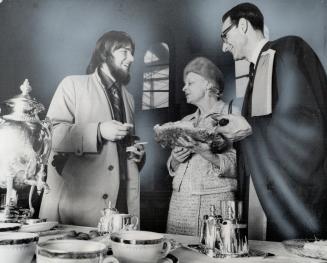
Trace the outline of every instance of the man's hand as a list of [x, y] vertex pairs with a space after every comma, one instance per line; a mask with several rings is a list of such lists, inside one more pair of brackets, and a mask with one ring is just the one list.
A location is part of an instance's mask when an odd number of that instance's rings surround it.
[[101, 137], [107, 140], [114, 141], [120, 140], [130, 133], [133, 126], [133, 125], [128, 123], [124, 123], [124, 124], [120, 122], [115, 120], [111, 120], [111, 121], [102, 122], [99, 127], [100, 131]]
[[139, 144], [136, 142], [133, 146], [127, 147], [126, 151], [129, 153], [129, 158], [136, 162], [136, 163], [140, 163], [142, 160], [144, 156], [145, 152], [144, 146], [143, 144]]

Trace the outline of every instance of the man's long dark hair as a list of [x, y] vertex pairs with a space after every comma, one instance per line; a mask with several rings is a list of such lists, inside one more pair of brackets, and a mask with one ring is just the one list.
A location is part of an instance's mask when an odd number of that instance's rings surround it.
[[89, 74], [93, 73], [98, 66], [109, 59], [113, 51], [123, 47], [131, 46], [132, 50], [132, 54], [134, 54], [135, 46], [135, 44], [131, 37], [125, 32], [119, 31], [109, 31], [101, 36], [98, 40], [90, 62], [87, 68], [86, 73]]
[[264, 27], [264, 19], [263, 15], [259, 9], [258, 7], [251, 3], [243, 3], [238, 5], [237, 5], [225, 13], [222, 18], [222, 22], [224, 22], [229, 16], [230, 18], [232, 23], [236, 25], [238, 25], [240, 18], [244, 18], [249, 21], [254, 29], [259, 30], [263, 33]]

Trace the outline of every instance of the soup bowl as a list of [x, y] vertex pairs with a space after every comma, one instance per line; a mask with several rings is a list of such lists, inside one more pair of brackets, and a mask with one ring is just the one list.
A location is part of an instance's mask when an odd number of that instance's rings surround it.
[[39, 238], [37, 234], [32, 233], [14, 232], [0, 232], [0, 262], [10, 263], [14, 263], [31, 262], [35, 253], [37, 244]]
[[116, 233], [111, 234], [111, 245], [114, 256], [118, 259], [120, 263], [154, 263], [158, 261], [158, 260], [167, 256], [171, 249], [172, 245], [170, 241], [163, 236], [165, 235], [157, 233], [146, 231], [121, 231]]
[[50, 240], [45, 242], [38, 244], [37, 251], [37, 263], [120, 263], [114, 257], [110, 256], [106, 256], [107, 249], [106, 245], [99, 242], [92, 241], [86, 240]]
[[11, 231], [16, 231], [20, 229], [21, 228], [21, 224], [17, 223], [0, 223], [0, 232]]

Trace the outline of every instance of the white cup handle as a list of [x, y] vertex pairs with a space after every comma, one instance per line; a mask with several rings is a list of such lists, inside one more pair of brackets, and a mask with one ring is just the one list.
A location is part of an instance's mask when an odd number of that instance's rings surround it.
[[104, 258], [103, 263], [119, 263], [119, 261], [115, 258], [112, 256], [108, 256]]
[[137, 229], [138, 224], [139, 220], [137, 216], [135, 214], [134, 216], [133, 214], [132, 219], [135, 218], [136, 219], [135, 223], [131, 224], [133, 225], [133, 229]]
[[166, 247], [162, 249], [164, 250], [161, 251], [161, 258], [165, 258], [168, 255], [171, 250], [172, 245], [170, 241], [168, 239], [164, 238], [163, 245], [163, 247], [166, 243]]

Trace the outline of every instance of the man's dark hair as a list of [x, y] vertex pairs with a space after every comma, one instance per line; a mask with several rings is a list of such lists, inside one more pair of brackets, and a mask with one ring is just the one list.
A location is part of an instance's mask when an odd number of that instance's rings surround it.
[[108, 59], [112, 54], [112, 52], [120, 48], [130, 46], [132, 49], [132, 54], [134, 54], [135, 46], [135, 44], [131, 37], [125, 32], [119, 31], [109, 31], [101, 36], [98, 40], [90, 62], [87, 68], [86, 73], [89, 74], [93, 73], [97, 67]]
[[238, 25], [240, 18], [244, 18], [249, 21], [254, 29], [263, 32], [264, 28], [264, 19], [263, 15], [259, 9], [258, 7], [251, 3], [244, 3], [237, 5], [224, 14], [222, 18], [222, 22], [224, 22], [229, 16], [230, 18], [232, 23], [236, 25]]

